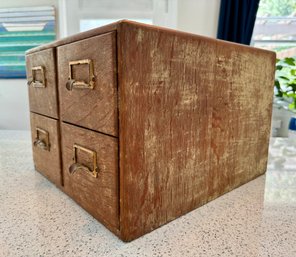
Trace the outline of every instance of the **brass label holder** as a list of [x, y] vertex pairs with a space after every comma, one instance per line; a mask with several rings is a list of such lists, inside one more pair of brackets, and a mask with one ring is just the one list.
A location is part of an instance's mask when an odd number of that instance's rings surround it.
[[[50, 151], [49, 133], [49, 132], [45, 130], [38, 127], [36, 129], [36, 138], [33, 144], [35, 146], [47, 151]], [[41, 139], [41, 135], [44, 135], [44, 138]]]
[[[32, 80], [30, 81], [28, 81], [28, 85], [31, 85], [35, 88], [45, 88], [46, 86], [45, 69], [43, 66], [36, 66], [31, 68], [32, 74]], [[36, 73], [39, 71], [41, 73], [42, 79], [41, 81], [37, 80], [36, 79]]]
[[[93, 61], [90, 59], [83, 59], [85, 60], [70, 61], [69, 64], [69, 73], [68, 80], [66, 84], [66, 88], [70, 91], [73, 89], [93, 89], [95, 85], [95, 81], [94, 68]], [[72, 67], [75, 65], [86, 65], [84, 64], [88, 65], [89, 76], [89, 80], [88, 82], [82, 81], [76, 81], [74, 77], [73, 76], [73, 71]]]
[[[74, 163], [69, 167], [69, 170], [70, 174], [74, 174], [77, 170], [81, 169], [92, 175], [93, 177], [97, 178], [98, 174], [97, 159], [97, 153], [94, 151], [84, 147], [77, 144], [74, 144], [73, 147], [73, 159]], [[79, 150], [83, 151], [91, 155], [93, 163], [93, 165], [92, 169], [91, 169], [85, 165], [77, 162], [77, 151]]]

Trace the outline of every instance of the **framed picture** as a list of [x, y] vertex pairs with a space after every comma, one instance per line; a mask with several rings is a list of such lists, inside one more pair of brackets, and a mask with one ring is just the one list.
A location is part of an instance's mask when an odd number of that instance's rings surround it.
[[56, 39], [55, 24], [55, 10], [53, 6], [46, 6], [42, 7], [34, 7], [16, 8], [0, 9], [0, 78], [26, 78], [25, 63], [25, 51], [29, 49], [52, 41]]

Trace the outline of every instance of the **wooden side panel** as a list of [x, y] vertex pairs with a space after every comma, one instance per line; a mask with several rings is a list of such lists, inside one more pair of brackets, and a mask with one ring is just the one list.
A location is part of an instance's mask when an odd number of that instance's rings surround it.
[[[57, 120], [46, 117], [32, 113], [30, 115], [31, 129], [31, 133], [33, 145], [32, 146], [33, 150], [33, 157], [36, 170], [41, 173], [58, 186], [62, 185], [61, 165], [60, 152], [59, 124]], [[40, 129], [48, 133], [48, 138], [49, 150], [43, 149], [40, 144], [34, 145], [34, 142], [38, 139], [43, 140], [43, 142], [46, 142], [46, 133], [41, 132], [37, 136], [37, 129]]]
[[270, 129], [273, 89], [274, 63], [275, 59], [273, 53], [268, 53], [255, 49], [235, 47], [230, 48], [218, 43], [215, 49], [217, 57], [214, 73], [215, 79], [214, 83], [213, 100], [211, 104], [212, 110], [210, 156], [210, 170], [208, 182], [208, 200], [213, 199], [254, 178], [262, 174], [266, 171], [268, 145], [270, 133]]
[[[61, 118], [64, 121], [115, 136], [117, 136], [118, 130], [117, 101], [116, 68], [116, 32], [112, 32], [62, 46], [57, 48], [58, 55], [59, 87]], [[90, 59], [93, 63], [95, 79], [93, 89], [87, 88], [83, 89], [74, 88], [70, 91], [66, 87], [69, 75], [69, 62]], [[89, 82], [89, 66], [85, 64], [75, 65], [71, 65], [72, 77], [76, 81], [82, 81]]]
[[[118, 139], [71, 125], [62, 123], [62, 151], [63, 163], [64, 185], [64, 191], [93, 216], [104, 224], [113, 231], [119, 228], [119, 213], [118, 184]], [[97, 155], [98, 177], [96, 178], [82, 169], [78, 169], [75, 173], [71, 174], [69, 173], [69, 169], [73, 162], [73, 148], [74, 144], [81, 146], [96, 152]], [[93, 162], [92, 155], [84, 151], [77, 150], [77, 162], [88, 167], [89, 169], [93, 170]]]
[[[32, 68], [42, 66], [44, 70], [45, 83], [45, 87], [34, 87], [33, 84], [28, 86], [29, 94], [29, 98], [30, 110], [34, 112], [55, 118], [58, 118], [58, 107], [57, 92], [56, 75], [55, 58], [54, 49], [48, 49], [46, 50], [27, 55], [26, 56], [26, 72], [28, 80], [31, 80], [33, 75], [32, 72]], [[40, 71], [36, 71], [35, 78], [40, 81], [42, 80], [42, 76]]]
[[120, 150], [120, 203], [121, 235], [124, 240], [132, 240], [234, 188], [265, 172], [272, 105], [274, 68], [275, 55], [270, 52], [190, 35], [180, 34], [151, 27], [134, 24], [121, 24], [119, 35], [119, 86], [120, 100], [119, 104]]

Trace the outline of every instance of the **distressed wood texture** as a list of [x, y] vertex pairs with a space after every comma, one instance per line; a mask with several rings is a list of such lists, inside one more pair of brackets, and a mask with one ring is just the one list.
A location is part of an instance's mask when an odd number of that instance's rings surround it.
[[119, 40], [119, 82], [120, 100], [119, 104], [120, 150], [120, 221], [121, 237], [128, 241], [138, 237], [192, 210], [248, 181], [265, 172], [266, 166], [271, 117], [275, 57], [274, 53], [202, 37], [184, 34], [151, 26], [141, 25], [134, 23], [122, 23], [118, 34]]
[[[31, 129], [33, 157], [36, 171], [38, 171], [59, 187], [61, 187], [62, 183], [61, 165], [60, 150], [60, 140], [59, 125], [57, 120], [46, 117], [32, 113], [30, 115]], [[38, 139], [37, 132], [38, 128], [48, 132], [49, 140], [49, 150], [42, 149], [37, 143], [35, 146], [34, 142]], [[45, 142], [46, 135], [43, 133], [39, 133], [39, 139]]]
[[[63, 163], [64, 185], [64, 191], [86, 210], [110, 229], [116, 233], [119, 228], [119, 209], [118, 186], [118, 139], [71, 125], [62, 123], [62, 151]], [[72, 174], [69, 173], [69, 169], [73, 162], [73, 144], [77, 144], [96, 152], [97, 156], [98, 173], [98, 177], [96, 178], [92, 176], [82, 169], [78, 170]], [[82, 151], [77, 151], [77, 161], [91, 169], [93, 168], [91, 155], [88, 154]]]
[[[55, 87], [54, 61], [57, 57], [60, 120], [56, 120], [31, 114], [32, 137], [35, 141], [35, 129], [37, 125], [48, 127], [53, 148], [59, 145], [59, 122], [61, 126], [63, 175], [64, 185], [61, 189], [108, 228], [125, 241], [130, 241], [202, 205], [264, 173], [266, 169], [271, 118], [275, 57], [272, 52], [168, 29], [127, 21], [118, 22], [27, 51], [27, 72], [30, 77], [31, 66], [46, 65], [47, 82]], [[77, 89], [67, 90], [66, 85], [69, 75], [69, 62], [90, 59], [94, 62], [95, 89]], [[45, 94], [29, 87], [31, 111], [54, 117], [59, 115], [46, 110], [58, 110], [54, 96], [55, 88]], [[60, 161], [57, 154], [51, 157], [33, 146], [36, 169], [42, 171], [48, 169], [50, 174], [56, 174], [55, 183], [60, 183]], [[98, 178], [93, 177], [80, 164], [92, 169], [92, 157], [84, 150], [77, 150], [77, 164], [73, 165], [73, 147], [74, 143], [96, 152], [99, 171]], [[88, 81], [89, 73], [86, 64], [72, 66], [73, 78], [79, 81]], [[69, 167], [75, 168], [76, 172], [70, 174]]]
[[[56, 73], [55, 56], [54, 49], [48, 49], [32, 54], [26, 55], [26, 72], [29, 82], [32, 78], [32, 68], [34, 67], [43, 66], [45, 73], [45, 87], [34, 87], [33, 84], [28, 86], [29, 94], [29, 99], [30, 111], [34, 112], [55, 118], [58, 118], [58, 103], [57, 96]], [[41, 81], [42, 77], [40, 71], [36, 71], [36, 79]]]
[[[57, 48], [58, 55], [59, 89], [61, 120], [85, 127], [91, 129], [115, 136], [118, 134], [117, 99], [116, 70], [116, 33], [113, 32], [83, 40]], [[69, 62], [72, 61], [84, 60], [89, 59], [94, 63], [95, 85], [93, 89], [81, 89], [73, 88], [70, 92], [66, 87], [69, 75]], [[88, 65], [72, 65], [73, 78], [78, 81], [89, 81]]]

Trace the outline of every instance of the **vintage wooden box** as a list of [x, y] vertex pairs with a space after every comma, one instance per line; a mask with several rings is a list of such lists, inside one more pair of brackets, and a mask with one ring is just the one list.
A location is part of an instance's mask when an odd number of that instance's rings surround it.
[[275, 54], [271, 52], [191, 34], [128, 21], [122, 21], [66, 38], [28, 51], [26, 57], [34, 160], [36, 169], [59, 187], [87, 211], [123, 240], [130, 241], [200, 206], [264, 173], [266, 169], [270, 129], [273, 89]]

